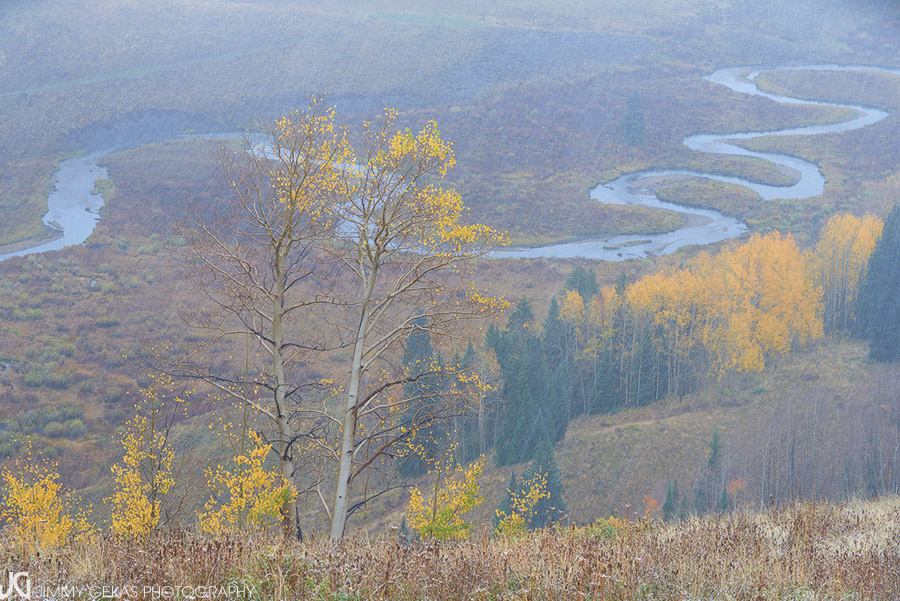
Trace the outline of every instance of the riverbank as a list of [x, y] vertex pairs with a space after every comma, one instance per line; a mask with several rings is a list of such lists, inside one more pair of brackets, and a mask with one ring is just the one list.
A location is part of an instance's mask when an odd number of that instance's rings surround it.
[[0, 260], [13, 256], [17, 256], [16, 253], [40, 246], [47, 243], [51, 243], [63, 237], [63, 232], [46, 225], [44, 227], [45, 233], [39, 236], [33, 236], [10, 244], [0, 245]]

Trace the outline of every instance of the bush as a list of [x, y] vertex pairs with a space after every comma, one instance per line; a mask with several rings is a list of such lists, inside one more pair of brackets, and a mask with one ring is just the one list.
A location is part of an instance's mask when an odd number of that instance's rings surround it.
[[72, 382], [72, 374], [66, 370], [62, 372], [54, 372], [46, 376], [45, 381], [45, 385], [53, 389], [62, 390], [68, 388]]
[[95, 321], [95, 325], [101, 328], [114, 327], [119, 325], [119, 321], [115, 318], [110, 316], [102, 316]]
[[55, 421], [48, 424], [42, 430], [43, 435], [52, 438], [63, 438], [74, 439], [83, 435], [87, 428], [81, 419], [73, 419], [63, 423]]
[[120, 388], [114, 386], [109, 388], [100, 395], [100, 400], [105, 403], [115, 403], [122, 399], [124, 395], [124, 391]]
[[46, 377], [46, 373], [43, 368], [36, 368], [25, 374], [24, 381], [24, 385], [30, 387], [39, 387], [43, 385]]

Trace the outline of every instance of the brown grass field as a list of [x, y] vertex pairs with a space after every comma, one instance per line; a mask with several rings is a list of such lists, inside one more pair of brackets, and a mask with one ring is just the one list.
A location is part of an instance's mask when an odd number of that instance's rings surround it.
[[498, 538], [483, 528], [470, 540], [449, 543], [407, 541], [395, 531], [376, 538], [356, 537], [334, 544], [326, 540], [286, 541], [263, 532], [238, 538], [206, 539], [187, 532], [161, 532], [146, 541], [102, 537], [81, 541], [60, 552], [41, 556], [24, 554], [9, 537], [0, 538], [0, 561], [11, 570], [29, 572], [33, 599], [90, 597], [83, 591], [117, 591], [132, 599], [200, 597], [214, 586], [232, 598], [315, 600], [497, 600], [504, 599], [683, 600], [890, 600], [900, 595], [900, 498], [892, 497], [874, 501], [854, 501], [839, 505], [801, 503], [759, 512], [739, 510], [720, 516], [692, 517], [670, 525], [645, 516], [633, 522], [617, 517], [580, 528], [561, 526], [511, 539]]

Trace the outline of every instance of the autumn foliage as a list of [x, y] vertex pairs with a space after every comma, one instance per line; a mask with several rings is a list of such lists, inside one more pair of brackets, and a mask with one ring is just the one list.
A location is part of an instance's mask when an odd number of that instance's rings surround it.
[[760, 371], [771, 362], [823, 336], [824, 331], [847, 327], [853, 317], [853, 309], [865, 266], [882, 226], [875, 217], [836, 216], [827, 223], [816, 248], [806, 253], [801, 252], [790, 234], [783, 236], [778, 232], [752, 236], [746, 243], [729, 247], [715, 255], [702, 251], [676, 272], [659, 272], [629, 283], [607, 286], [591, 299], [584, 299], [577, 290], [567, 290], [561, 300], [559, 315], [575, 342], [574, 359], [580, 370], [592, 370], [616, 399], [610, 405], [631, 405], [690, 391], [702, 382], [720, 380], [728, 374]]
[[850, 330], [854, 324], [859, 290], [865, 279], [868, 261], [882, 232], [884, 222], [871, 214], [860, 218], [850, 215], [836, 215], [830, 219], [822, 230], [815, 248], [807, 253], [808, 268], [813, 281], [823, 289], [823, 325], [826, 332]]
[[167, 438], [174, 419], [184, 402], [181, 398], [167, 399], [167, 388], [171, 383], [168, 378], [160, 378], [151, 385], [141, 390], [141, 399], [135, 406], [135, 415], [128, 423], [121, 440], [124, 453], [121, 461], [112, 467], [115, 488], [112, 495], [105, 501], [111, 506], [111, 532], [128, 537], [146, 537], [159, 525], [164, 498], [175, 482], [173, 467], [175, 452]]
[[453, 453], [455, 447], [451, 446], [442, 456], [433, 460], [427, 479], [430, 483], [430, 490], [426, 489], [425, 494], [417, 487], [413, 487], [407, 513], [409, 524], [419, 537], [425, 540], [465, 539], [469, 537], [470, 523], [464, 520], [462, 516], [482, 503], [484, 499], [479, 493], [479, 485], [477, 479], [484, 469], [484, 458], [478, 459], [467, 468], [454, 462]]
[[60, 486], [60, 476], [54, 464], [33, 458], [30, 445], [26, 445], [26, 456], [0, 471], [5, 499], [0, 516], [11, 524], [6, 534], [27, 552], [45, 553], [63, 546], [78, 536], [92, 532], [93, 528], [87, 521], [85, 507], [79, 507], [75, 499]]
[[296, 498], [296, 490], [277, 469], [266, 465], [266, 459], [272, 448], [272, 444], [266, 444], [255, 432], [249, 432], [252, 445], [235, 456], [233, 467], [217, 466], [215, 470], [208, 470], [207, 475], [212, 494], [199, 516], [202, 529], [215, 535], [236, 534], [247, 528], [259, 528], [278, 520], [284, 504]]

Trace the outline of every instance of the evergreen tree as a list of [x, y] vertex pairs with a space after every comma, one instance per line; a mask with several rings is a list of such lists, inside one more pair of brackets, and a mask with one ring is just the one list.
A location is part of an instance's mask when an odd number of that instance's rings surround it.
[[711, 473], [717, 471], [720, 463], [721, 445], [718, 427], [714, 431], [713, 435], [708, 447], [708, 467]]
[[642, 98], [639, 91], [633, 90], [628, 99], [624, 116], [621, 125], [625, 142], [630, 145], [635, 146], [641, 146], [644, 142], [645, 119]]
[[492, 521], [493, 528], [496, 529], [500, 521], [500, 514], [508, 515], [511, 511], [513, 494], [521, 488], [518, 483], [517, 479], [514, 472], [511, 472], [510, 479], [507, 489], [503, 495], [500, 503], [498, 506]]
[[542, 352], [541, 341], [533, 331], [533, 314], [527, 300], [523, 298], [517, 303], [516, 310], [510, 315], [507, 330], [503, 332], [489, 332], [503, 377], [503, 408], [497, 435], [495, 461], [497, 465], [508, 465], [530, 459], [542, 435], [555, 439], [556, 430], [553, 412], [549, 403], [547, 366]]
[[895, 205], [885, 220], [882, 233], [869, 259], [865, 280], [860, 290], [856, 320], [856, 332], [858, 336], [870, 342], [870, 357], [881, 362], [891, 362], [900, 359], [900, 289], [898, 285], [900, 274], [900, 205]]
[[546, 481], [549, 497], [540, 499], [535, 506], [533, 516], [528, 528], [533, 529], [550, 526], [554, 522], [558, 521], [566, 516], [568, 511], [562, 495], [562, 484], [559, 470], [555, 460], [553, 444], [545, 437], [536, 449], [530, 466], [523, 476], [523, 480], [528, 481], [537, 473], [542, 473]]
[[[428, 471], [428, 458], [436, 455], [439, 440], [446, 436], [445, 427], [435, 421], [440, 405], [437, 396], [442, 385], [441, 378], [427, 377], [417, 381], [404, 384], [404, 395], [408, 398], [422, 398], [422, 402], [412, 403], [404, 411], [403, 420], [408, 427], [417, 426], [416, 441], [425, 456], [410, 454], [401, 458], [398, 465], [399, 475], [406, 477], [417, 477]], [[414, 328], [407, 337], [402, 363], [408, 377], [416, 377], [433, 371], [440, 363], [440, 358], [435, 356], [430, 336], [426, 328], [427, 320], [420, 316], [413, 321]]]
[[718, 513], [727, 513], [729, 506], [729, 497], [726, 488], [723, 488], [716, 508]]
[[544, 323], [541, 344], [548, 375], [547, 387], [548, 399], [548, 408], [553, 426], [553, 440], [557, 441], [561, 439], [565, 432], [568, 423], [573, 416], [571, 403], [573, 363], [568, 350], [566, 326], [559, 318], [560, 309], [555, 295], [551, 300], [548, 316]]
[[578, 292], [584, 302], [586, 303], [599, 293], [599, 287], [596, 279], [596, 275], [593, 269], [576, 266], [566, 279], [565, 286], [565, 290], [574, 290]]
[[679, 511], [679, 519], [686, 519], [690, 513], [690, 508], [687, 493], [683, 493], [681, 499]]
[[668, 487], [666, 496], [662, 507], [663, 517], [663, 521], [672, 521], [676, 518], [677, 506], [679, 499], [678, 483], [676, 478], [675, 482], [670, 481]]
[[709, 443], [707, 453], [707, 463], [705, 467], [695, 490], [695, 508], [698, 513], [703, 513], [717, 508], [717, 499], [722, 500], [718, 495], [718, 490], [722, 483], [721, 454], [721, 443], [718, 428], [716, 428]]

